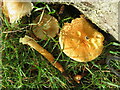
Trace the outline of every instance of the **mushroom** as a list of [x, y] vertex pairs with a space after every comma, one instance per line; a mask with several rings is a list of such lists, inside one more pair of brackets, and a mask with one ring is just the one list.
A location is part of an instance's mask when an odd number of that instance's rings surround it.
[[[51, 55], [53, 54], [51, 54], [37, 43], [34, 39], [26, 35], [24, 36], [26, 37], [20, 38], [19, 42], [23, 44], [26, 44], [33, 48], [45, 57], [51, 64], [59, 70], [66, 79], [66, 81], [67, 79], [69, 83], [70, 83], [74, 82], [70, 80], [70, 78], [66, 73], [64, 69], [61, 64], [55, 61], [53, 56]], [[73, 80], [77, 82], [77, 83], [81, 83], [80, 82], [79, 80], [83, 77], [80, 75], [75, 75], [73, 78]]]
[[33, 8], [33, 4], [30, 2], [21, 2], [18, 0], [14, 0], [10, 1], [6, 0], [3, 0], [3, 4], [2, 8], [3, 12], [7, 18], [8, 17], [10, 19], [10, 23], [15, 23], [13, 22], [17, 23], [15, 22], [24, 16], [28, 14], [30, 14], [30, 13]]
[[81, 75], [76, 75], [73, 77], [76, 82], [79, 83], [80, 83], [80, 80], [84, 77]]
[[79, 18], [73, 19], [71, 23], [65, 23], [61, 31], [60, 32], [59, 41], [60, 45], [63, 50], [64, 53], [68, 56], [74, 60], [78, 61], [79, 62], [85, 62], [90, 61], [98, 57], [101, 53], [103, 49], [103, 46], [104, 36], [94, 28], [92, 26], [84, 17], [85, 16], [81, 16], [81, 18]]
[[45, 57], [48, 61], [62, 73], [64, 72], [64, 70], [62, 66], [57, 62], [55, 61], [53, 56], [51, 55], [53, 54], [51, 54], [37, 43], [34, 39], [26, 35], [24, 36], [26, 37], [20, 38], [19, 42], [23, 44], [26, 44], [33, 48]]
[[[42, 20], [41, 17], [39, 16], [32, 22], [37, 23], [37, 25], [33, 25], [33, 32], [37, 38], [46, 40], [47, 39], [49, 38], [47, 37], [55, 37], [56, 35], [59, 31], [59, 27], [57, 19], [50, 15], [44, 14], [43, 15]], [[40, 20], [41, 18], [41, 21], [38, 20]]]

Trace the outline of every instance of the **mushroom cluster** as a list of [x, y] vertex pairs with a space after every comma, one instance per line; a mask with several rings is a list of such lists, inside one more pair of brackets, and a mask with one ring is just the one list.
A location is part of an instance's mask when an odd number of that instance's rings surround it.
[[[81, 18], [79, 18], [73, 19], [71, 23], [65, 23], [60, 32], [59, 41], [59, 43], [65, 54], [74, 60], [78, 61], [79, 62], [85, 62], [90, 61], [94, 59], [100, 55], [103, 49], [103, 46], [104, 36], [94, 28], [92, 26], [84, 17], [85, 16], [81, 16]], [[43, 14], [43, 17], [39, 16], [32, 22], [37, 24], [32, 26], [32, 30], [34, 34], [37, 38], [47, 40], [47, 39], [52, 37], [52, 38], [56, 36], [57, 33], [58, 35], [59, 30], [59, 26], [58, 22], [56, 18], [52, 16], [47, 14]], [[18, 0], [14, 0], [14, 2], [7, 2], [4, 0], [3, 1], [3, 13], [10, 19], [10, 23], [14, 23], [25, 15], [30, 14], [30, 13], [33, 8], [33, 4], [30, 2], [18, 2]], [[23, 44], [26, 44], [33, 48], [41, 54], [55, 67], [62, 73], [66, 72], [65, 71], [61, 64], [55, 61], [54, 57], [46, 50], [42, 47], [32, 38], [26, 35], [25, 36], [24, 38], [20, 38], [20, 40], [19, 42]], [[81, 83], [78, 81], [83, 77], [80, 75], [76, 75], [74, 78], [74, 79], [77, 83]]]
[[100, 55], [103, 49], [103, 46], [104, 36], [94, 28], [92, 26], [84, 17], [85, 16], [81, 16], [81, 18], [77, 18], [71, 21], [73, 22], [69, 23], [65, 23], [60, 33], [59, 41], [60, 45], [63, 50], [64, 53], [68, 56], [74, 60], [75, 60], [79, 62], [85, 62], [90, 61], [94, 59]]
[[38, 25], [33, 25], [33, 26], [32, 29], [33, 27], [33, 32], [37, 38], [46, 40], [47, 39], [52, 37], [52, 38], [56, 36], [56, 35], [59, 31], [59, 27], [57, 19], [50, 15], [46, 14], [45, 13], [42, 17], [41, 21], [39, 23], [39, 21], [41, 17], [42, 16], [38, 16], [33, 22], [37, 24]]

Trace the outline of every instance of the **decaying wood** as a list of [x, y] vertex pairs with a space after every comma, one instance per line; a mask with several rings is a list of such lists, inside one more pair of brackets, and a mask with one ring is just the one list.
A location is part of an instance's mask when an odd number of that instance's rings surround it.
[[[95, 1], [93, 0], [92, 2], [92, 0], [89, 2], [81, 2], [81, 0], [80, 1], [70, 0], [69, 4], [68, 2], [63, 3], [65, 4], [74, 6], [76, 8], [86, 16], [87, 16], [88, 20], [89, 19], [100, 28], [106, 32], [112, 35], [116, 40], [120, 41], [119, 37], [118, 39], [119, 34], [118, 29], [118, 5], [119, 1], [117, 0], [104, 1], [102, 0]], [[62, 1], [59, 3], [62, 3], [63, 0], [59, 0]], [[86, 1], [88, 0], [84, 0]]]
[[106, 32], [110, 33], [112, 35], [117, 39], [115, 40], [119, 40], [118, 37], [118, 2], [110, 2], [112, 1], [108, 2], [107, 1], [103, 2], [90, 2], [87, 4], [88, 3], [84, 3], [73, 5], [80, 10], [82, 12], [94, 23], [100, 28]]

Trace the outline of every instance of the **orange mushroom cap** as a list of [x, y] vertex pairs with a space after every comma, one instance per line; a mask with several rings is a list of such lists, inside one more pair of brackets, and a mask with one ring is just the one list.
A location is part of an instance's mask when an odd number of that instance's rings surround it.
[[55, 37], [56, 35], [59, 31], [59, 27], [57, 19], [50, 15], [44, 14], [41, 21], [39, 22], [41, 23], [38, 23], [40, 18], [40, 16], [39, 16], [35, 19], [36, 20], [32, 22], [37, 23], [39, 24], [38, 25], [34, 25], [33, 28], [33, 32], [37, 38], [46, 40], [48, 37]]
[[74, 60], [78, 61], [79, 62], [85, 62], [90, 61], [94, 59], [100, 55], [103, 49], [103, 46], [104, 36], [94, 28], [92, 26], [84, 17], [80, 17], [82, 18], [77, 18], [71, 21], [73, 22], [69, 23], [65, 23], [61, 31], [60, 32], [59, 42], [61, 47], [62, 48], [64, 53], [68, 56]]

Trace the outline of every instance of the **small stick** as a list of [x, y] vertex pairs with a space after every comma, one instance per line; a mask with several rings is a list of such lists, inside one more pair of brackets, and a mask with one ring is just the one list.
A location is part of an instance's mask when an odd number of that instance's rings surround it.
[[[4, 33], [12, 33], [19, 32], [23, 32], [23, 30], [14, 30], [16, 31], [11, 31], [1, 32]], [[25, 29], [25, 31], [26, 31], [26, 30]]]
[[32, 38], [26, 35], [25, 36], [24, 38], [20, 38], [20, 41], [19, 42], [23, 43], [21, 44], [26, 44], [33, 48], [45, 57], [48, 61], [62, 73], [64, 72], [64, 70], [62, 66], [57, 62], [54, 60], [54, 58], [51, 53], [50, 53], [42, 47]]

